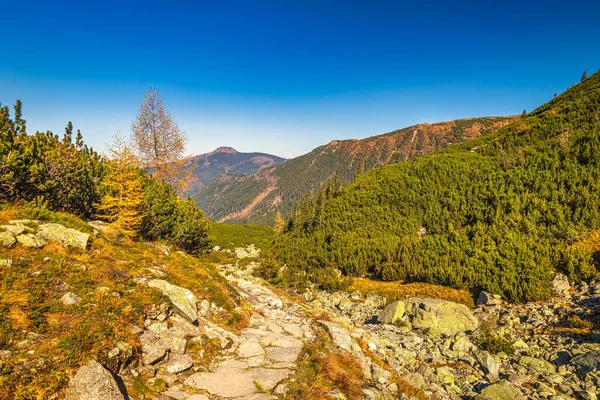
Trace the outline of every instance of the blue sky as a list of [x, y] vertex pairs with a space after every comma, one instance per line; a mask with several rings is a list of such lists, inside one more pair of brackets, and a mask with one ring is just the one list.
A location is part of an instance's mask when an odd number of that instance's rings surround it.
[[168, 109], [190, 138], [189, 153], [204, 153], [224, 144], [242, 151], [264, 151], [287, 157], [297, 156], [334, 139], [361, 138], [420, 123], [476, 116], [516, 114], [536, 107], [579, 80], [582, 71], [595, 72], [600, 66], [600, 6], [597, 1], [446, 2], [358, 1], [159, 1], [47, 2], [20, 0], [2, 5], [0, 72], [0, 100], [4, 105], [22, 99], [29, 131], [50, 130], [61, 134], [68, 120], [83, 132], [85, 141], [101, 151], [117, 130], [127, 133], [145, 91], [154, 86], [163, 95]]

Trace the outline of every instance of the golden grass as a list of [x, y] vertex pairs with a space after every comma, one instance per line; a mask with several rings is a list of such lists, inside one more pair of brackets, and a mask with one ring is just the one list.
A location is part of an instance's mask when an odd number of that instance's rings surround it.
[[12, 290], [3, 294], [0, 298], [0, 302], [7, 305], [12, 306], [10, 307], [19, 306], [24, 307], [28, 305], [30, 301], [30, 296], [27, 292]]
[[437, 298], [447, 300], [466, 305], [470, 308], [474, 308], [474, 303], [472, 294], [468, 291], [444, 286], [418, 282], [413, 283], [391, 282], [378, 281], [362, 278], [354, 278], [353, 282], [348, 291], [359, 291], [362, 293], [367, 293], [380, 295], [386, 297], [388, 302], [414, 297], [429, 298]]
[[19, 329], [26, 329], [30, 324], [30, 320], [28, 312], [22, 309], [23, 308], [13, 307], [8, 312], [8, 318], [11, 322], [13, 327]]

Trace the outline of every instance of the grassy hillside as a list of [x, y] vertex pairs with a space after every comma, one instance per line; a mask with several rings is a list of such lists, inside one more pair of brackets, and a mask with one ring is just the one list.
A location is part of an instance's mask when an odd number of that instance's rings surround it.
[[586, 279], [596, 276], [600, 241], [589, 243], [600, 226], [600, 111], [600, 74], [596, 73], [588, 79], [519, 120], [496, 132], [408, 162], [378, 168], [363, 175], [339, 192], [322, 192], [298, 205], [285, 233], [272, 253], [281, 264], [286, 263], [291, 272], [308, 270], [313, 278], [328, 276], [323, 270], [338, 268], [348, 275], [357, 276], [369, 275], [384, 280], [420, 281], [467, 288], [483, 288], [515, 301], [535, 300], [549, 297], [554, 269], [561, 269], [573, 279]]
[[[349, 183], [360, 173], [382, 165], [409, 160], [417, 156], [426, 154], [452, 144], [475, 138], [493, 131], [514, 121], [517, 117], [490, 117], [466, 119], [432, 124], [422, 124], [361, 140], [333, 141], [326, 145], [317, 148], [305, 155], [290, 160], [279, 166], [265, 169], [255, 176], [243, 177], [222, 176], [203, 189], [194, 197], [200, 207], [214, 220], [226, 220], [235, 221], [245, 220], [265, 224], [272, 224], [274, 215], [278, 210], [285, 214], [290, 214], [294, 204], [307, 194], [316, 191], [323, 183], [337, 175], [343, 184]], [[251, 204], [261, 195], [257, 204]]]
[[224, 249], [232, 250], [238, 247], [246, 247], [251, 244], [264, 251], [271, 247], [275, 237], [273, 227], [249, 224], [240, 225], [217, 223], [211, 223], [211, 232], [214, 238], [214, 245]]
[[[244, 304], [236, 291], [218, 273], [213, 263], [224, 254], [205, 255], [198, 258], [178, 252], [167, 255], [152, 242], [132, 242], [127, 245], [116, 245], [96, 236], [88, 251], [69, 251], [58, 244], [51, 243], [40, 249], [32, 249], [19, 246], [8, 248], [0, 247], [0, 260], [11, 260], [10, 264], [0, 266], [0, 399], [47, 399], [62, 391], [77, 368], [91, 357], [101, 359], [120, 342], [131, 345], [135, 355], [140, 353], [140, 337], [126, 327], [131, 323], [142, 328], [149, 311], [158, 309], [161, 304], [169, 301], [159, 291], [134, 282], [135, 277], [155, 277], [153, 270], [161, 272], [161, 278], [190, 289], [200, 299], [205, 299], [223, 308], [209, 317], [220, 326], [235, 331], [247, 325], [248, 320], [243, 308]], [[35, 209], [0, 205], [0, 226], [13, 219], [38, 218]], [[46, 220], [91, 233], [91, 228], [83, 221], [69, 214], [49, 213]], [[144, 381], [140, 380], [137, 387], [128, 387], [128, 393], [154, 397], [153, 389], [144, 386]], [[82, 298], [81, 303], [67, 306], [60, 299], [68, 291]]]

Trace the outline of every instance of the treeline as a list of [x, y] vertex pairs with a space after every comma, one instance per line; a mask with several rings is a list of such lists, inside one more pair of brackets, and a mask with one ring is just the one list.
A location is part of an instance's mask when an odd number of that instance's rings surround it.
[[[28, 202], [57, 211], [68, 212], [87, 219], [97, 218], [104, 199], [115, 188], [108, 184], [112, 161], [102, 156], [85, 144], [80, 131], [75, 134], [70, 121], [61, 138], [50, 131], [27, 135], [26, 122], [23, 118], [21, 101], [17, 101], [14, 107], [14, 117], [11, 117], [9, 107], [0, 105], [0, 202]], [[140, 238], [151, 240], [161, 239], [172, 243], [191, 253], [201, 253], [210, 247], [208, 221], [192, 200], [181, 200], [171, 186], [149, 175], [133, 164], [134, 173], [142, 188], [140, 205], [137, 211], [140, 218], [139, 228], [134, 234]], [[116, 182], [122, 186], [128, 182]]]
[[600, 228], [600, 77], [597, 73], [518, 121], [496, 132], [476, 140], [449, 147], [445, 150], [404, 163], [386, 166], [366, 173], [339, 192], [322, 190], [314, 196], [299, 203], [287, 224], [285, 232], [271, 252], [271, 269], [264, 269], [266, 276], [272, 276], [283, 265], [287, 266], [285, 280], [294, 281], [305, 277], [330, 284], [334, 268], [349, 276], [369, 276], [385, 280], [420, 281], [472, 289], [482, 288], [514, 301], [541, 300], [551, 295], [551, 280], [556, 269], [564, 272], [573, 280], [597, 278], [600, 245], [582, 252], [576, 244]]

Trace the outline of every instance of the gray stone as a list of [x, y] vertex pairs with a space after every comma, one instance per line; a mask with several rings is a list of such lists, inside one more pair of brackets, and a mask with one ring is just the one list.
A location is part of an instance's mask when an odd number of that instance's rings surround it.
[[575, 366], [578, 375], [583, 379], [591, 372], [600, 371], [600, 351], [592, 351], [587, 353], [578, 355], [571, 360], [571, 364]]
[[495, 294], [493, 294], [483, 291], [481, 291], [476, 302], [477, 305], [498, 305], [502, 304], [502, 299], [499, 295]]
[[349, 334], [347, 330], [336, 324], [332, 322], [326, 321], [318, 321], [325, 329], [331, 338], [334, 344], [341, 349], [350, 352], [362, 352], [362, 350], [356, 342]]
[[531, 357], [527, 356], [523, 356], [519, 361], [519, 364], [531, 370], [531, 371], [540, 375], [547, 375], [556, 373], [556, 367], [552, 364], [545, 360]]
[[118, 386], [111, 373], [106, 370], [101, 364], [94, 360], [90, 360], [87, 365], [80, 368], [70, 382], [65, 399], [68, 400], [123, 400], [124, 396], [120, 391]]
[[8, 231], [3, 231], [5, 232], [0, 232], [0, 246], [7, 247], [11, 247], [16, 244], [17, 241], [12, 233]]
[[187, 400], [208, 400], [210, 399], [206, 396], [201, 394], [196, 394], [191, 396], [187, 398], [185, 399]]
[[48, 241], [55, 241], [61, 243], [63, 247], [71, 249], [86, 250], [87, 248], [90, 235], [71, 228], [67, 228], [59, 224], [51, 223], [45, 223], [47, 224], [40, 225], [36, 236], [40, 239]]
[[10, 259], [0, 259], [0, 268], [5, 267], [10, 267], [12, 264], [12, 260]]
[[207, 318], [210, 316], [211, 306], [210, 308], [210, 303], [207, 299], [203, 299], [200, 303], [198, 309], [198, 314], [202, 317]]
[[556, 274], [553, 280], [553, 286], [555, 294], [562, 297], [566, 297], [570, 295], [570, 285], [567, 276], [560, 274]]
[[350, 299], [346, 298], [342, 298], [336, 307], [340, 310], [345, 310], [352, 306], [352, 302]]
[[240, 345], [237, 351], [239, 356], [243, 358], [249, 358], [257, 356], [264, 355], [265, 351], [259, 343], [255, 341], [250, 341], [252, 342], [247, 342]]
[[402, 319], [405, 313], [406, 305], [403, 301], [397, 301], [392, 303], [385, 307], [378, 317], [378, 322], [385, 324], [396, 324], [402, 321]]
[[413, 328], [424, 330], [428, 335], [434, 336], [442, 334], [451, 335], [465, 331], [471, 331], [477, 328], [479, 322], [465, 305], [439, 299], [428, 299], [412, 298], [407, 301], [406, 313], [410, 317]]
[[169, 283], [169, 282], [162, 280], [154, 279], [148, 282], [148, 286], [150, 287], [159, 289], [163, 294], [169, 298], [174, 307], [193, 323], [196, 322], [198, 318], [197, 313], [197, 305], [196, 307], [197, 300], [195, 296], [191, 291]]
[[186, 379], [185, 384], [196, 389], [203, 389], [213, 395], [223, 397], [241, 397], [255, 394], [257, 390], [252, 374], [245, 369], [249, 366], [246, 363], [235, 360], [229, 360], [221, 363], [215, 372], [209, 372], [197, 373], [192, 375]]
[[81, 302], [81, 298], [72, 292], [68, 292], [61, 297], [61, 301], [64, 305], [68, 306], [77, 304]]
[[33, 234], [21, 234], [16, 237], [18, 243], [23, 246], [25, 247], [36, 248], [40, 248], [47, 244], [45, 241]]
[[157, 334], [151, 331], [144, 331], [140, 337], [140, 341], [142, 349], [142, 360], [145, 365], [151, 365], [163, 359], [169, 347], [165, 340], [163, 339]]
[[193, 366], [193, 359], [189, 355], [183, 354], [175, 354], [170, 357], [168, 361], [165, 365], [167, 372], [172, 374], [176, 374], [185, 371], [189, 369]]
[[475, 356], [479, 364], [482, 368], [486, 374], [488, 374], [495, 380], [499, 379], [499, 374], [500, 362], [492, 355], [486, 351], [475, 351]]
[[481, 391], [481, 394], [488, 396], [494, 400], [524, 400], [525, 398], [520, 390], [513, 384], [506, 380], [501, 380], [498, 382], [488, 386]]

